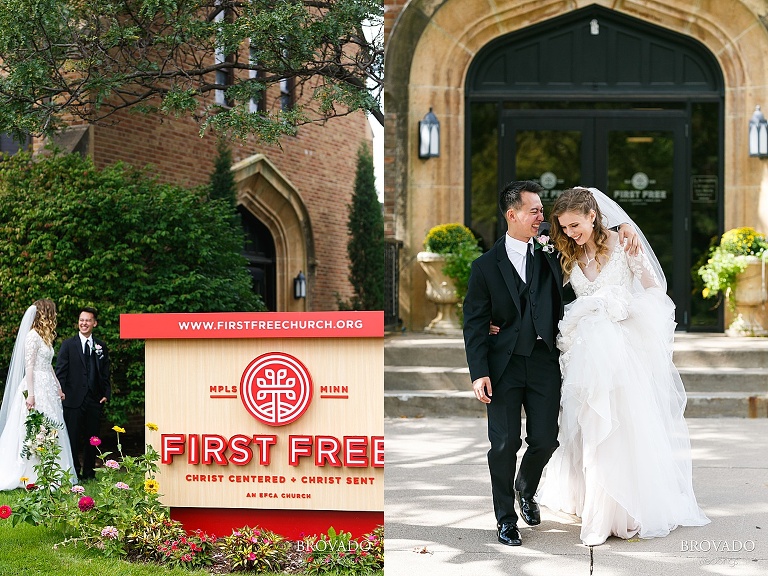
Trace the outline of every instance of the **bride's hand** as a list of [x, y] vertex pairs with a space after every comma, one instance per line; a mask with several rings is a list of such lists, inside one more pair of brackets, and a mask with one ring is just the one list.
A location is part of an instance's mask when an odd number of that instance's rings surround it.
[[26, 399], [26, 407], [31, 410], [33, 407], [34, 409], [35, 401], [34, 395], [29, 395]]
[[64, 395], [63, 390], [59, 389], [58, 394], [61, 400], [63, 401], [65, 398], [65, 393]]

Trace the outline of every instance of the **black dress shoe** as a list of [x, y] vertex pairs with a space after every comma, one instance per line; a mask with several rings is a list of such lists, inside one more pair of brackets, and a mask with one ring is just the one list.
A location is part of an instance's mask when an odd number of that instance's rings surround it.
[[513, 546], [520, 546], [522, 543], [518, 529], [513, 523], [505, 522], [498, 525], [497, 526], [498, 541], [504, 545]]
[[522, 517], [529, 526], [539, 525], [541, 521], [540, 518], [540, 512], [539, 505], [531, 498], [523, 497], [520, 492], [516, 492], [517, 499]]

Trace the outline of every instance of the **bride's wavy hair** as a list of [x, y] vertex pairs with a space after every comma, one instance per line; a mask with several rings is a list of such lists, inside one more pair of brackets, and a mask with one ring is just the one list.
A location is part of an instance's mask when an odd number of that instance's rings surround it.
[[565, 274], [569, 275], [577, 261], [579, 252], [579, 245], [563, 232], [559, 219], [560, 215], [569, 212], [586, 216], [593, 210], [596, 216], [594, 222], [593, 239], [597, 247], [596, 256], [599, 271], [600, 265], [598, 256], [608, 255], [608, 233], [604, 225], [599, 207], [592, 193], [588, 189], [578, 187], [565, 190], [556, 200], [550, 214], [551, 232], [554, 245], [561, 255], [561, 265]]
[[46, 344], [52, 346], [56, 336], [55, 327], [56, 329], [56, 307], [53, 301], [49, 299], [39, 299], [33, 303], [37, 310], [32, 325], [32, 329], [36, 330]]

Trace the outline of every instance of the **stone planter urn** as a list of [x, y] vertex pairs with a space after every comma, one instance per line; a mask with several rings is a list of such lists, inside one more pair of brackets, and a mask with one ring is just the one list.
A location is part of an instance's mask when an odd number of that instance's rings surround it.
[[768, 316], [766, 312], [766, 303], [768, 296], [766, 289], [768, 282], [766, 266], [762, 259], [754, 256], [747, 256], [747, 268], [737, 276], [736, 283], [733, 289], [733, 298], [735, 305], [735, 319], [726, 331], [728, 336], [768, 336]]
[[462, 331], [457, 312], [457, 306], [459, 299], [454, 286], [453, 280], [445, 275], [442, 270], [445, 265], [446, 255], [429, 252], [418, 252], [417, 260], [426, 274], [427, 279], [426, 294], [427, 299], [437, 305], [437, 315], [424, 330], [427, 332], [437, 334], [453, 336], [462, 336]]

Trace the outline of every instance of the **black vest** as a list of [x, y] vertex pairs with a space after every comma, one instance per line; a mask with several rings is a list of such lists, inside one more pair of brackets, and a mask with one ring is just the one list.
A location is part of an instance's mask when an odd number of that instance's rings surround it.
[[520, 300], [521, 312], [521, 320], [520, 329], [513, 353], [517, 355], [530, 356], [533, 350], [537, 337], [537, 331], [534, 324], [532, 309], [532, 301], [530, 291], [530, 284], [525, 283], [520, 277], [515, 267], [512, 266]]
[[87, 371], [88, 389], [94, 396], [98, 396], [99, 394], [98, 372], [96, 354], [95, 350], [86, 353], [86, 365]]

